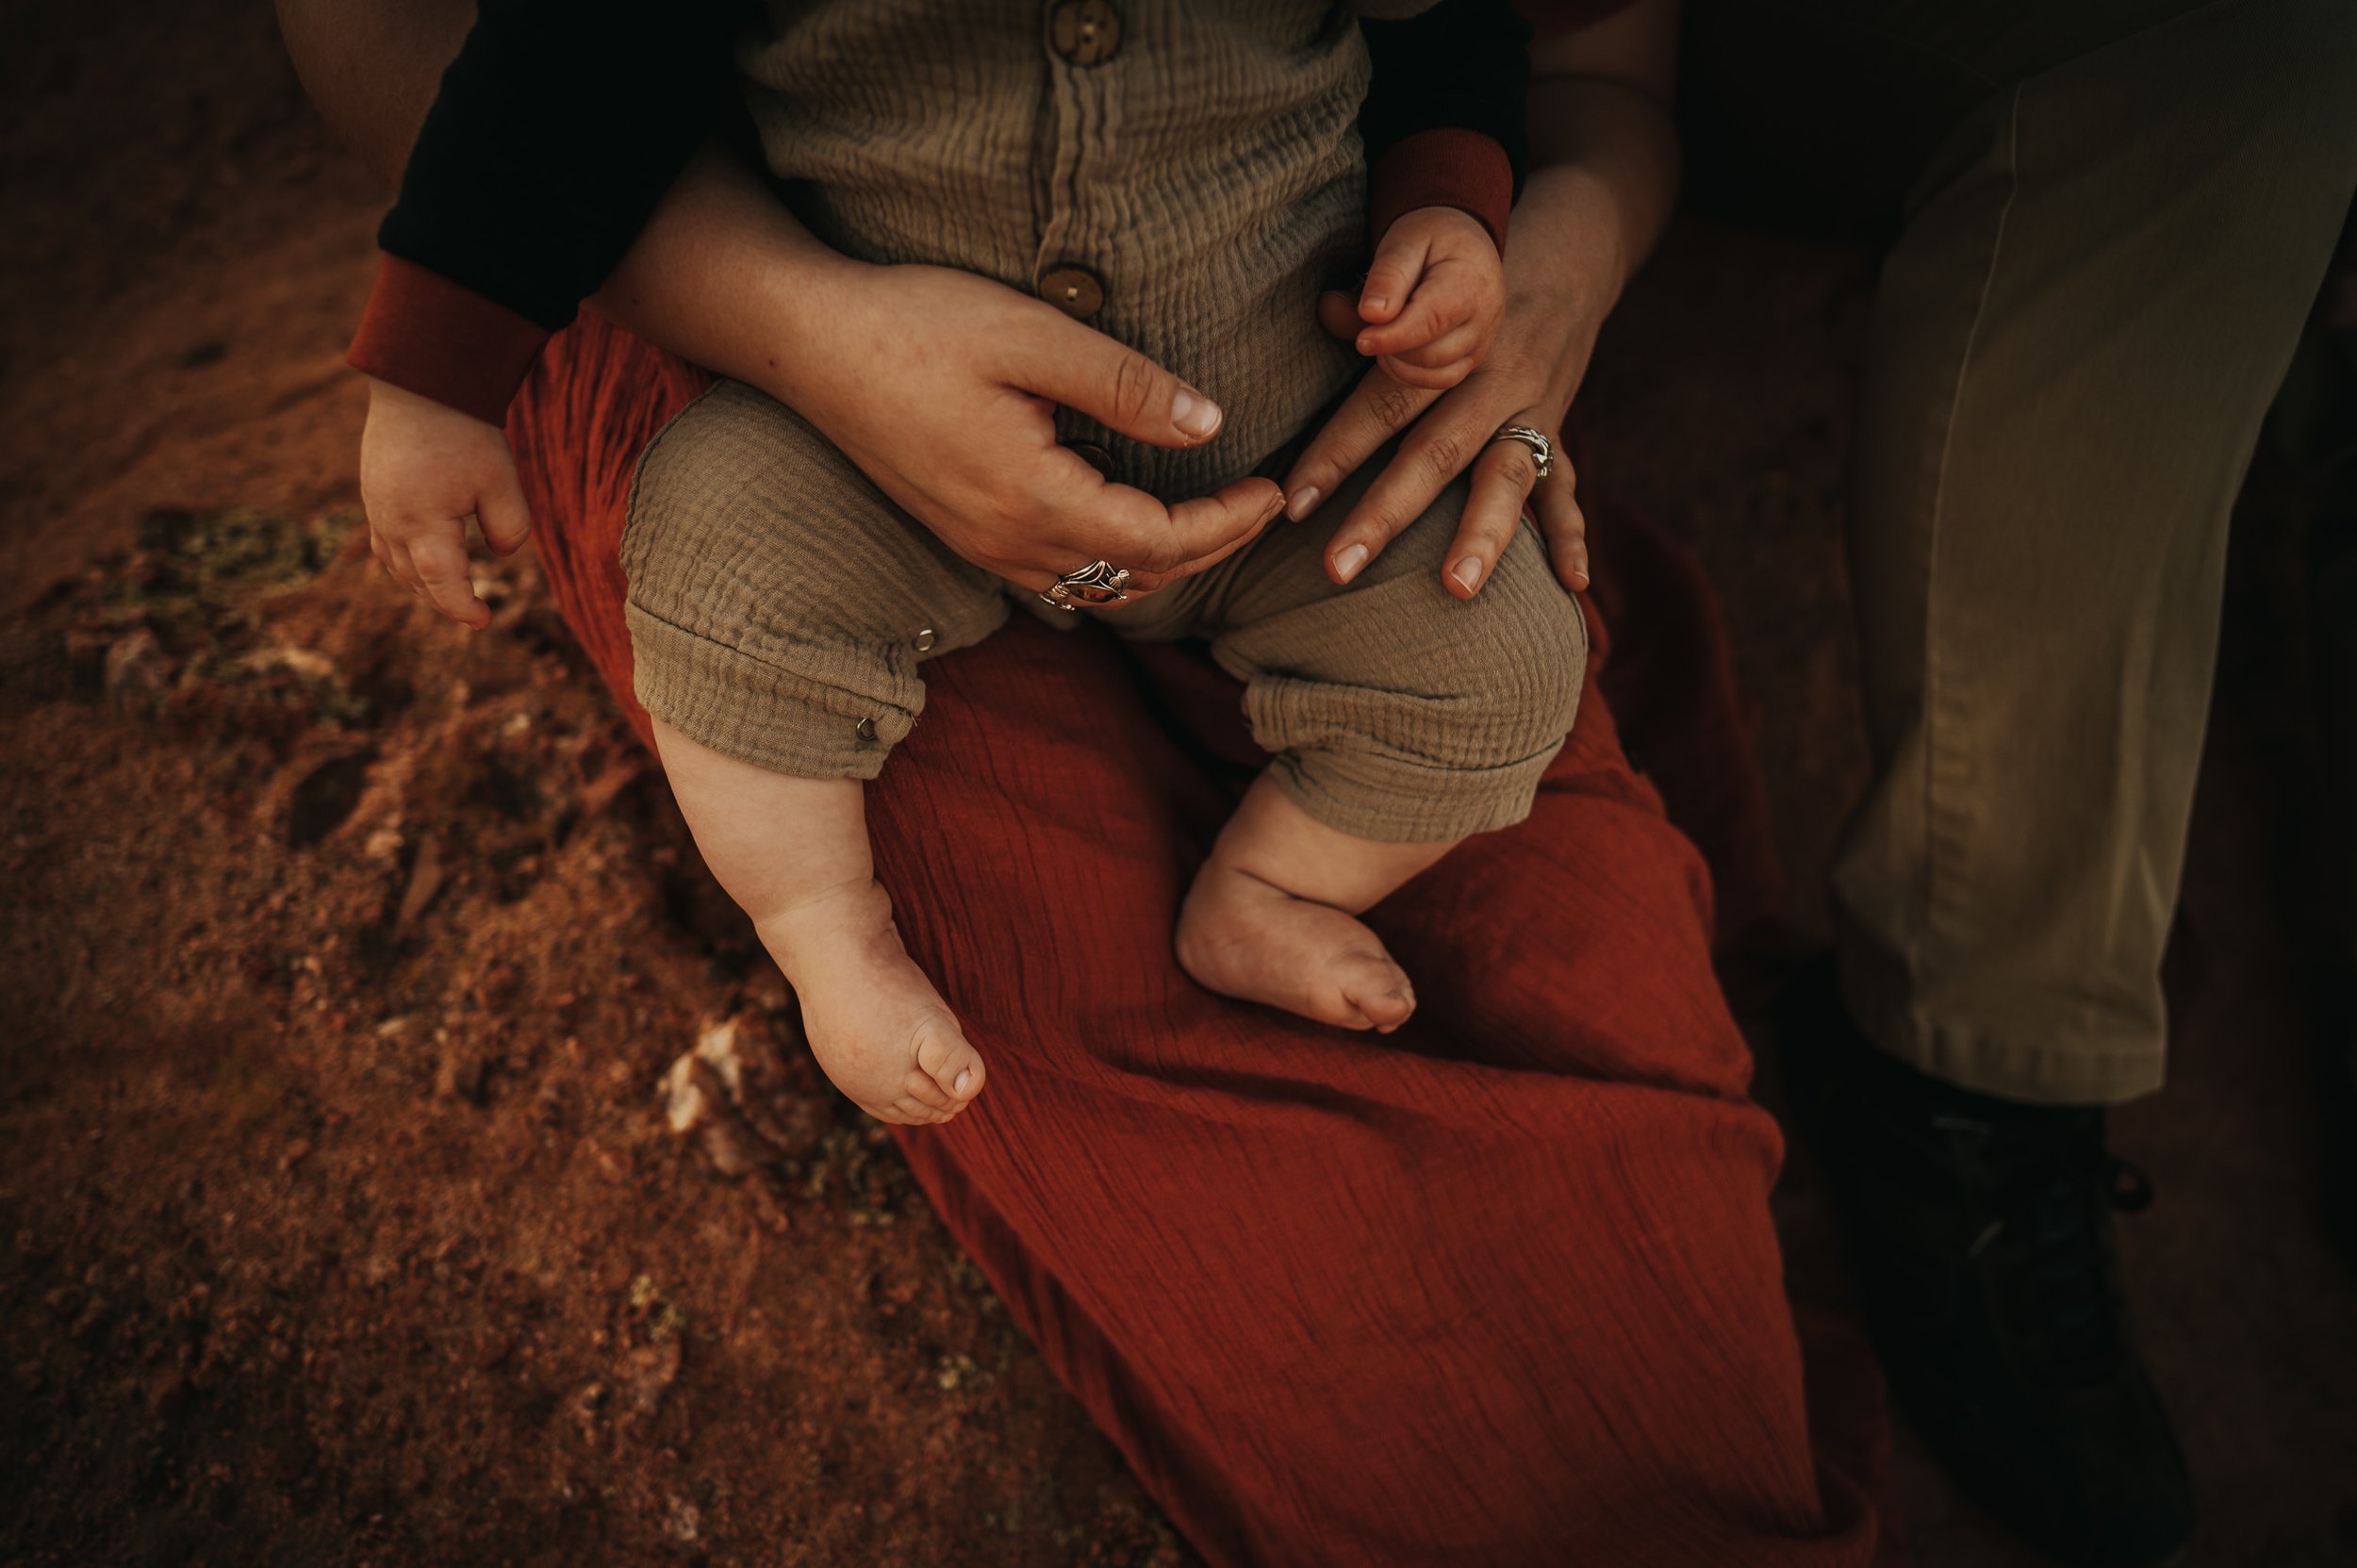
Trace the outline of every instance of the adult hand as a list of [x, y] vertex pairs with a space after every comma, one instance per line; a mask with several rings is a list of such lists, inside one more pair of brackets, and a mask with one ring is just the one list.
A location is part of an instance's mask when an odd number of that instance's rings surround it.
[[[1560, 423], [1591, 354], [1600, 313], [1580, 308], [1578, 292], [1537, 276], [1525, 245], [1522, 269], [1509, 235], [1506, 313], [1493, 353], [1460, 384], [1445, 392], [1407, 386], [1375, 365], [1297, 458], [1284, 485], [1295, 519], [1307, 514], [1395, 434], [1409, 432], [1386, 467], [1338, 526], [1326, 550], [1327, 568], [1335, 582], [1347, 583], [1431, 504], [1444, 487], [1471, 466], [1471, 491], [1442, 569], [1447, 590], [1463, 600], [1479, 592], [1526, 510], [1534, 515], [1558, 579], [1570, 589], [1589, 585], [1584, 517], [1574, 496], [1575, 475], [1559, 448]], [[1492, 439], [1504, 424], [1523, 424], [1544, 432], [1558, 447], [1550, 477], [1538, 481], [1533, 452], [1521, 441]], [[1321, 322], [1335, 336], [1352, 338], [1361, 327], [1359, 309], [1348, 296], [1327, 293], [1320, 302]]]
[[1266, 478], [1242, 480], [1210, 496], [1168, 506], [1138, 489], [1111, 483], [1054, 437], [1053, 409], [1062, 404], [1141, 441], [1178, 449], [1216, 437], [1222, 412], [1203, 394], [1143, 355], [1038, 300], [970, 273], [932, 266], [849, 266], [829, 270], [822, 310], [802, 313], [819, 333], [768, 388], [814, 424], [887, 494], [968, 562], [1035, 591], [1097, 558], [1131, 570], [1130, 591], [1151, 592], [1240, 550], [1281, 510], [1283, 493]]

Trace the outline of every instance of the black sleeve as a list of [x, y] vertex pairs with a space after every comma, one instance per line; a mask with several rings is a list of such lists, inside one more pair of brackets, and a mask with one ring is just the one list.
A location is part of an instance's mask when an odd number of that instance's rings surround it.
[[476, 23], [447, 72], [406, 165], [397, 203], [379, 230], [381, 248], [459, 284], [552, 331], [564, 326], [610, 274], [729, 100], [730, 43], [746, 12], [741, 0], [480, 0]]
[[1370, 166], [1392, 147], [1419, 131], [1459, 127], [1491, 137], [1506, 151], [1518, 196], [1529, 164], [1526, 108], [1531, 26], [1508, 0], [1442, 0], [1415, 17], [1398, 21], [1360, 20], [1372, 63], [1371, 86], [1360, 111], [1360, 126]]

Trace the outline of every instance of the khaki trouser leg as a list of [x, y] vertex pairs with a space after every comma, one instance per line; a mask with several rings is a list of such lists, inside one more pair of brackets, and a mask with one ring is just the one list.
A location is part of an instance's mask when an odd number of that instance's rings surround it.
[[[2332, 0], [2227, 0], [2187, 8], [2052, 62], [2025, 63], [2020, 37], [1934, 41], [1936, 48], [1989, 72], [1992, 93], [1955, 126], [1921, 180], [1880, 287], [1858, 424], [1852, 509], [1853, 576], [1866, 657], [1868, 714], [1880, 776], [1848, 834], [1834, 873], [1846, 994], [1859, 1019], [1886, 1048], [1941, 1078], [1990, 1093], [2044, 1102], [2118, 1101], [2162, 1083], [2166, 1021], [2158, 970], [2175, 900], [2211, 683], [2229, 509], [2357, 180], [2357, 8]], [[1889, 8], [1913, 25], [1927, 7]]]

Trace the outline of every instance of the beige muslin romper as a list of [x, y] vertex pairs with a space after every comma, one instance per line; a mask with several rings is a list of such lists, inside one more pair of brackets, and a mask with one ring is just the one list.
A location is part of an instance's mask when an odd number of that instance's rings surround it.
[[[1313, 305], [1322, 279], [1363, 253], [1364, 168], [1355, 121], [1369, 68], [1354, 14], [1312, 0], [1061, 0], [940, 6], [919, 0], [770, 0], [765, 25], [738, 56], [769, 165], [816, 235], [865, 261], [955, 266], [1044, 296], [1205, 390], [1227, 414], [1221, 434], [1193, 450], [1158, 450], [1065, 412], [1058, 432], [1123, 482], [1172, 501], [1207, 493], [1264, 465], [1353, 383], [1363, 364], [1318, 327]], [[642, 457], [622, 549], [638, 697], [651, 712], [711, 749], [794, 776], [872, 778], [923, 707], [919, 663], [986, 637], [1017, 602], [1074, 622], [954, 554], [791, 410], [749, 387], [725, 382], [677, 417]], [[1346, 588], [1326, 579], [1323, 547], [1380, 459], [1303, 522], [1278, 521], [1226, 563], [1099, 617], [1134, 639], [1206, 638], [1217, 663], [1245, 683], [1246, 715], [1280, 784], [1318, 819], [1358, 837], [1442, 841], [1519, 821], [1571, 725], [1587, 657], [1584, 623], [1525, 524], [1474, 602], [1453, 599], [1439, 578], [1466, 487], [1459, 481]]]

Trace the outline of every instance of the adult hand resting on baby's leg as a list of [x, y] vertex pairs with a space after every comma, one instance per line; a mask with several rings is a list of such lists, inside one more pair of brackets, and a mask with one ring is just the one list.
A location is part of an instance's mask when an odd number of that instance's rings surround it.
[[893, 922], [888, 896], [875, 880], [864, 817], [864, 785], [856, 779], [799, 779], [723, 755], [656, 718], [656, 748], [698, 847], [723, 887], [752, 918], [759, 935], [796, 991], [814, 1056], [837, 1088], [877, 1120], [904, 1125], [948, 1122], [981, 1093], [984, 1065], [935, 988], [906, 952]]

